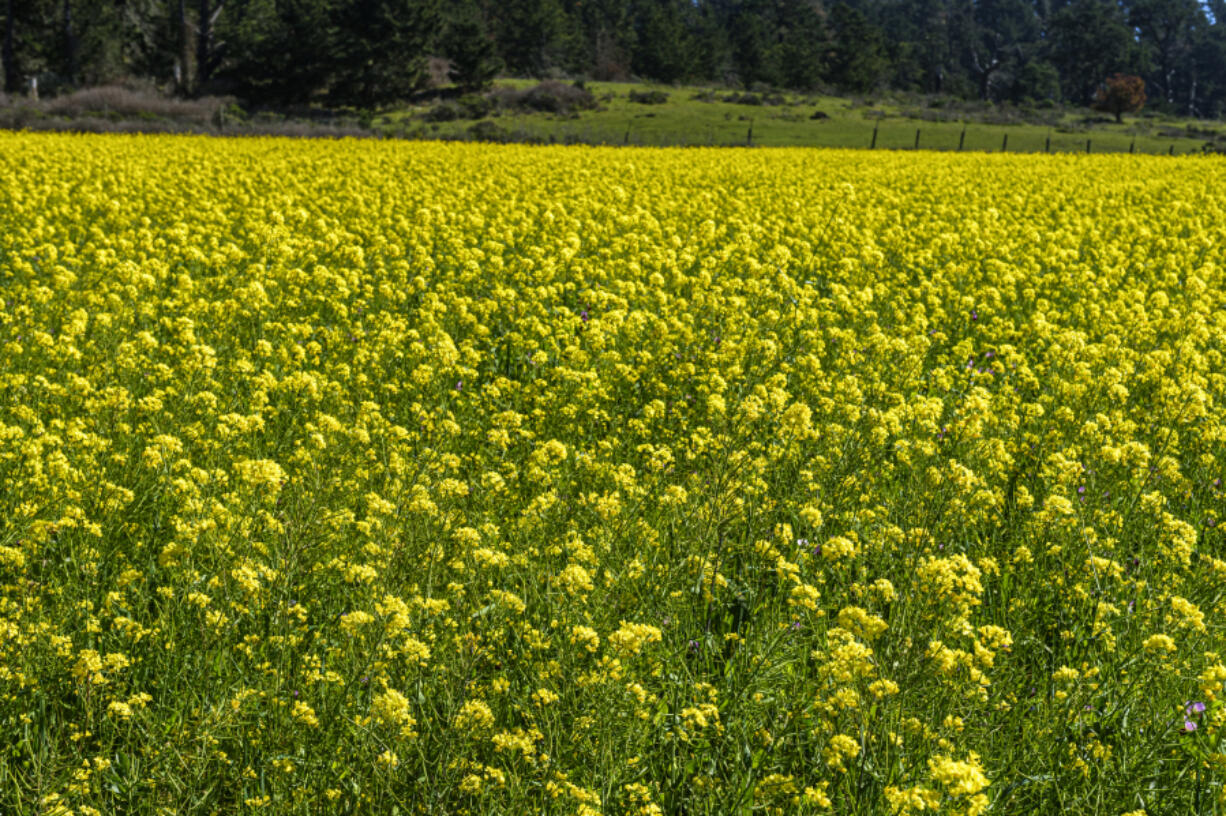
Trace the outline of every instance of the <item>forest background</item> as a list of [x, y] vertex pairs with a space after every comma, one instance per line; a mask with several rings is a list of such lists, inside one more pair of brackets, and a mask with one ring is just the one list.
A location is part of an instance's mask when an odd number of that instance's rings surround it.
[[1226, 112], [1226, 0], [839, 0], [245, 0], [4, 0], [2, 62], [6, 93], [27, 93], [34, 78], [44, 96], [119, 81], [143, 80], [183, 96], [230, 95], [254, 106], [326, 105], [373, 109], [413, 100], [437, 82], [441, 64], [459, 91], [483, 90], [496, 75], [648, 81], [863, 94], [891, 90], [963, 99], [1041, 106], [1088, 105], [1106, 78], [1118, 73], [1140, 76], [1147, 86], [1147, 109], [1187, 117], [1216, 118]]

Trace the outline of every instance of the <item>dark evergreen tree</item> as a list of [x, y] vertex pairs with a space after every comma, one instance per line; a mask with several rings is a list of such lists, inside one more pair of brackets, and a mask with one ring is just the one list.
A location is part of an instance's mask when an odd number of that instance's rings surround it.
[[1134, 44], [1119, 6], [1110, 0], [1076, 0], [1053, 15], [1050, 23], [1051, 61], [1060, 70], [1065, 97], [1079, 104], [1089, 105], [1100, 83], [1110, 74], [1128, 70]]
[[729, 36], [736, 73], [740, 81], [747, 87], [755, 84], [780, 85], [782, 81], [778, 40], [779, 24], [776, 5], [772, 0], [743, 0], [731, 14], [729, 25]]
[[1061, 99], [1060, 76], [1056, 68], [1048, 61], [1041, 59], [1030, 59], [1021, 66], [1014, 80], [1010, 95], [1014, 102], [1056, 102]]
[[428, 78], [427, 60], [440, 28], [441, 14], [438, 0], [341, 0], [333, 4], [330, 22], [334, 33], [330, 58], [331, 78], [328, 95], [334, 102], [365, 107], [373, 107], [405, 99], [425, 86]]
[[1186, 112], [1190, 115], [1220, 118], [1226, 115], [1226, 0], [1210, 0], [1201, 11], [1193, 38], [1193, 56], [1189, 81]]
[[825, 69], [824, 56], [829, 47], [829, 42], [816, 0], [781, 0], [779, 16], [779, 44], [778, 48], [781, 83], [787, 87], [801, 89], [813, 88], [820, 82]]
[[1196, 0], [1132, 0], [1129, 12], [1129, 24], [1136, 30], [1144, 59], [1152, 69], [1147, 71], [1150, 103], [1161, 102], [1172, 108], [1184, 87], [1179, 87], [1190, 78], [1189, 61], [1192, 56], [1194, 32], [1202, 14]]
[[511, 72], [521, 75], [543, 76], [563, 53], [561, 36], [564, 29], [564, 16], [558, 0], [498, 0], [492, 7], [491, 19], [493, 23], [499, 55]]
[[17, 59], [15, 46], [17, 22], [15, 16], [15, 0], [5, 0], [5, 14], [3, 40], [0, 50], [0, 62], [4, 75], [3, 89], [9, 93], [17, 92], [21, 87], [20, 67]]
[[887, 68], [883, 37], [880, 30], [868, 21], [863, 13], [844, 3], [840, 3], [831, 10], [830, 22], [834, 44], [831, 55], [829, 77], [834, 84], [847, 90], [858, 92], [867, 92], [879, 86]]
[[602, 80], [623, 80], [629, 78], [632, 72], [631, 63], [637, 40], [633, 10], [629, 0], [565, 0], [563, 33], [558, 44], [562, 63], [575, 74]]
[[228, 62], [222, 73], [233, 89], [248, 100], [265, 103], [286, 104], [306, 102], [327, 90], [331, 73], [333, 48], [329, 6], [322, 0], [243, 0], [228, 20], [224, 32], [230, 45]]
[[465, 92], [479, 91], [487, 87], [502, 68], [502, 62], [497, 54], [493, 39], [489, 33], [480, 9], [471, 3], [458, 3], [450, 12], [443, 43], [443, 52], [450, 61], [449, 78]]
[[1013, 81], [1027, 61], [1027, 45], [1038, 41], [1041, 29], [1040, 21], [1033, 5], [1027, 0], [975, 0], [969, 15], [965, 16], [968, 67], [980, 99], [996, 99], [1007, 95]]
[[894, 78], [893, 84], [897, 87], [934, 93], [956, 93], [969, 83], [957, 54], [961, 49], [956, 34], [959, 29], [951, 23], [956, 16], [946, 0], [903, 0], [894, 12], [883, 20], [885, 39], [893, 44]]
[[152, 79], [159, 84], [164, 85], [172, 81], [178, 46], [178, 32], [172, 12], [172, 4], [164, 0], [125, 0], [122, 7], [122, 13], [118, 15], [120, 57], [124, 71], [131, 75]]
[[720, 2], [704, 2], [700, 0], [696, 5], [696, 28], [695, 35], [697, 72], [699, 76], [718, 82], [729, 82], [735, 80], [735, 71], [732, 54], [732, 46], [727, 23], [728, 17]]
[[688, 0], [639, 0], [634, 5], [634, 18], [637, 24], [632, 67], [635, 74], [662, 82], [674, 82], [695, 76], [694, 7]]
[[61, 30], [59, 23], [59, 6], [52, 0], [5, 0], [4, 40], [0, 47], [0, 61], [3, 65], [5, 90], [11, 94], [27, 90], [29, 78], [55, 70], [56, 40]]

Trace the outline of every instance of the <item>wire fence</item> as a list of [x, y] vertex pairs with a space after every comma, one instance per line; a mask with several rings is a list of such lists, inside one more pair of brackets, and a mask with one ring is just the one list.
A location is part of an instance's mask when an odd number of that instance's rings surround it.
[[740, 146], [757, 147], [787, 146], [957, 152], [1084, 154], [1120, 153], [1175, 156], [1208, 153], [1226, 154], [1226, 146], [1189, 138], [1166, 140], [1146, 134], [1065, 132], [1054, 130], [1043, 132], [1036, 129], [1003, 130], [999, 127], [969, 125], [960, 129], [909, 127], [904, 123], [891, 123], [885, 128], [879, 124], [857, 128], [843, 127], [817, 135], [811, 140], [780, 135], [751, 121], [738, 127], [702, 127], [686, 130], [637, 129], [632, 124], [621, 128], [518, 129], [472, 136], [464, 134], [454, 138], [475, 140], [559, 144], [617, 145], [648, 147]]

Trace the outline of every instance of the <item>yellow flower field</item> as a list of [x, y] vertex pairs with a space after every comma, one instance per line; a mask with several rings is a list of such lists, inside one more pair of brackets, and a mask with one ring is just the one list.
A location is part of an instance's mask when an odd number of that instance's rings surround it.
[[1226, 464], [1226, 164], [1209, 158], [966, 155], [795, 150], [656, 150], [7, 134], [0, 138], [0, 806], [2, 814], [463, 814], [1205, 814], [1226, 812], [1226, 545], [1221, 530]]

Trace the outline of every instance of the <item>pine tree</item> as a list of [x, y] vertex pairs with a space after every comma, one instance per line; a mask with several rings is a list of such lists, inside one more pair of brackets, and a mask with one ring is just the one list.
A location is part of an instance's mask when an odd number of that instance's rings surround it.
[[502, 67], [502, 61], [497, 55], [493, 39], [489, 34], [479, 10], [471, 4], [463, 4], [453, 11], [444, 38], [444, 53], [450, 61], [449, 77], [466, 93], [487, 88]]
[[781, 3], [780, 18], [780, 38], [779, 51], [782, 83], [789, 88], [807, 89], [812, 88], [820, 82], [825, 66], [823, 57], [829, 43], [816, 0], [785, 0]]
[[1051, 61], [1060, 70], [1066, 97], [1082, 104], [1089, 105], [1099, 85], [1108, 74], [1127, 69], [1134, 42], [1128, 30], [1119, 6], [1112, 0], [1075, 0], [1052, 16], [1049, 34], [1051, 42]]
[[632, 64], [636, 75], [666, 83], [676, 82], [693, 75], [695, 67], [693, 28], [693, 5], [685, 0], [640, 0], [635, 4], [636, 46]]
[[497, 12], [491, 18], [494, 22], [496, 40], [500, 56], [510, 71], [519, 75], [543, 76], [562, 51], [560, 37], [564, 27], [563, 12], [557, 0], [501, 0], [494, 4]]
[[732, 16], [730, 37], [736, 70], [740, 81], [747, 87], [757, 83], [776, 85], [781, 84], [780, 59], [778, 44], [779, 25], [774, 3], [769, 0], [745, 0]]
[[327, 89], [331, 71], [332, 42], [329, 5], [323, 0], [244, 0], [226, 22], [223, 34], [229, 44], [228, 59], [221, 72], [237, 93], [252, 102], [279, 105], [308, 102]]
[[867, 92], [878, 86], [882, 79], [887, 66], [882, 35], [879, 29], [870, 23], [862, 13], [844, 3], [840, 3], [831, 10], [831, 27], [833, 31], [835, 44], [831, 58], [830, 79], [837, 85], [848, 90], [859, 92]]
[[405, 99], [424, 87], [428, 78], [427, 60], [442, 19], [438, 0], [340, 0], [332, 8], [333, 43], [329, 61], [332, 69], [329, 96], [334, 102], [366, 107], [373, 107]]

